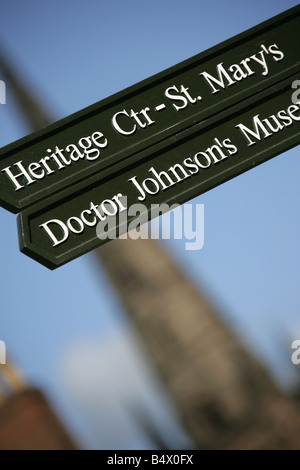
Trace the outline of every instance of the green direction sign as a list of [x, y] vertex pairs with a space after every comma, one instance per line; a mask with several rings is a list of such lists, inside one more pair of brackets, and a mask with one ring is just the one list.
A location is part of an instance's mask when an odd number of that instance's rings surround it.
[[297, 42], [300, 29], [300, 7], [296, 7], [169, 69], [37, 132], [5, 147], [0, 152], [0, 205], [15, 213], [26, 207], [76, 183], [126, 160], [127, 167], [136, 162], [137, 154], [187, 129], [197, 123], [203, 128], [206, 121], [218, 113], [295, 74], [300, 69], [300, 49]]
[[133, 228], [140, 221], [150, 220], [153, 215], [152, 209], [159, 204], [180, 204], [222, 183], [300, 143], [300, 104], [292, 104], [292, 84], [299, 76], [295, 75], [274, 86], [271, 91], [266, 90], [220, 113], [204, 123], [198, 124], [160, 143], [153, 149], [146, 149], [132, 159], [130, 165], [123, 161], [54, 196], [27, 209], [18, 216], [20, 250], [51, 269], [55, 268], [93, 249], [112, 238]]

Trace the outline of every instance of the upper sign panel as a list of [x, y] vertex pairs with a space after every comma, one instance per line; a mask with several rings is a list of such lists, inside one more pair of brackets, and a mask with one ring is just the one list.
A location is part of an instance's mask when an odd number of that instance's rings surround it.
[[296, 40], [300, 30], [300, 7], [296, 7], [167, 70], [121, 92], [95, 104], [56, 123], [1, 149], [0, 154], [0, 204], [7, 209], [16, 212], [82, 180], [127, 158], [128, 164], [140, 152], [194, 125], [208, 120], [221, 111], [268, 88], [300, 71], [300, 50]]

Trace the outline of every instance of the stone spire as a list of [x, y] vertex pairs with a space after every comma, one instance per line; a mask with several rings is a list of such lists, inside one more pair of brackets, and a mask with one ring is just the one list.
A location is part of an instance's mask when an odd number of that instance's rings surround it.
[[[300, 448], [300, 414], [296, 405], [283, 397], [263, 367], [250, 355], [232, 332], [228, 329], [203, 295], [194, 288], [159, 245], [151, 240], [113, 240], [97, 250], [103, 264], [131, 318], [142, 338], [180, 414], [184, 424], [199, 448], [277, 448]], [[291, 429], [291, 433], [286, 433], [286, 428]]]

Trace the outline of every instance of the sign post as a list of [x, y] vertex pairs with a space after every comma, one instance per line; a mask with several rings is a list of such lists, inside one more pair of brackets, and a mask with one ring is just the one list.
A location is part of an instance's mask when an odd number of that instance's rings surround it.
[[192, 58], [5, 147], [0, 150], [0, 204], [5, 208], [16, 213], [22, 210], [18, 217], [19, 241], [21, 251], [51, 269], [57, 268], [137, 226], [137, 219], [140, 223], [150, 220], [160, 212], [152, 209], [164, 205], [181, 204], [254, 167], [300, 143], [300, 102], [292, 98], [299, 95], [300, 71], [300, 49], [297, 44], [300, 28], [300, 6], [297, 6]]
[[21, 251], [35, 259], [49, 268], [54, 269], [135, 227], [136, 209], [138, 203], [139, 220], [150, 220], [152, 216], [152, 208], [162, 204], [180, 204], [254, 167], [300, 143], [300, 104], [293, 104], [291, 100], [292, 91], [291, 84], [298, 76], [294, 76], [279, 83], [270, 90], [266, 90], [220, 113], [204, 123], [200, 123], [161, 143], [136, 155], [129, 167], [126, 161], [120, 162], [112, 168], [92, 176], [86, 180], [23, 211], [18, 218]]
[[125, 161], [128, 168], [141, 151], [154, 149], [157, 144], [173, 137], [197, 124], [201, 126], [221, 112], [264, 90], [271, 90], [274, 85], [300, 71], [300, 49], [296, 46], [300, 28], [300, 7], [295, 7], [198, 55], [70, 116], [1, 149], [0, 154], [0, 205], [15, 213], [76, 183]]

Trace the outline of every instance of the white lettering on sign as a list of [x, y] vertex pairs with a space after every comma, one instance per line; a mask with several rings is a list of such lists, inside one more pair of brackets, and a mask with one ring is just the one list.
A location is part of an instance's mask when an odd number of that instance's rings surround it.
[[95, 205], [92, 201], [89, 208], [82, 211], [79, 216], [72, 216], [64, 222], [59, 219], [51, 219], [39, 226], [44, 229], [52, 241], [54, 247], [59, 245], [67, 240], [70, 232], [76, 234], [80, 234], [85, 230], [85, 226], [92, 227], [96, 226], [99, 221], [104, 222], [108, 216], [114, 216], [119, 212], [125, 211], [126, 207], [123, 203], [123, 195], [120, 193], [110, 199], [106, 199], [101, 202], [101, 204]]
[[216, 69], [217, 77], [205, 71], [199, 74], [204, 77], [206, 81], [212, 89], [212, 94], [218, 93], [220, 90], [233, 85], [243, 80], [256, 73], [257, 65], [258, 64], [261, 75], [266, 76], [269, 74], [269, 70], [267, 56], [271, 54], [272, 59], [276, 62], [283, 60], [284, 56], [283, 52], [281, 52], [275, 43], [267, 48], [263, 45], [258, 53], [244, 59], [237, 64], [233, 64], [228, 67], [225, 67], [222, 62], [217, 65]]
[[[14, 187], [15, 191], [18, 191], [64, 169], [81, 160], [93, 161], [101, 157], [102, 150], [108, 147], [108, 140], [102, 132], [97, 131], [85, 137], [78, 138], [77, 143], [71, 143], [62, 148], [57, 145], [52, 149], [46, 148], [43, 157], [38, 160], [25, 164], [22, 159], [11, 165], [0, 170], [7, 176]], [[171, 84], [162, 90], [163, 103], [159, 101], [151, 106], [145, 106], [141, 109], [124, 108], [115, 112], [110, 118], [110, 124], [115, 131], [124, 138], [128, 138], [157, 124], [155, 117], [159, 113], [164, 113], [168, 108], [174, 113], [179, 113], [191, 106], [195, 107], [200, 106], [205, 100], [200, 93], [201, 90], [192, 90], [183, 84]], [[257, 74], [266, 77], [270, 72], [270, 65], [283, 60], [285, 56], [276, 43], [266, 47], [263, 43], [257, 52], [233, 64], [227, 65], [221, 62], [214, 66], [214, 71], [197, 71], [196, 77], [201, 77], [209, 87], [211, 96], [246, 79]], [[292, 116], [293, 110], [291, 106], [287, 113], [283, 110], [267, 122], [260, 121], [259, 115], [254, 117], [254, 131], [240, 123], [240, 129], [249, 140], [249, 145], [255, 145], [251, 136], [260, 141], [261, 136], [265, 138], [271, 135], [273, 125], [278, 129], [292, 124], [292, 120], [297, 120], [295, 116]], [[141, 190], [149, 194], [155, 194], [159, 191], [160, 185], [156, 179], [148, 178]], [[186, 172], [185, 178], [189, 177], [191, 168], [199, 168], [204, 164], [202, 159], [201, 165], [187, 161], [184, 166], [192, 165]], [[292, 97], [300, 95], [297, 90]], [[199, 79], [199, 88], [203, 85]]]
[[273, 133], [276, 133], [292, 125], [294, 121], [300, 122], [300, 117], [299, 112], [300, 106], [296, 105], [291, 105], [285, 110], [281, 110], [267, 118], [261, 118], [259, 114], [253, 117], [252, 120], [253, 125], [251, 129], [245, 125], [241, 123], [235, 126], [242, 132], [242, 134], [246, 137], [249, 147], [255, 145], [257, 141], [271, 137]]
[[232, 144], [231, 140], [229, 138], [225, 139], [221, 142], [218, 138], [214, 138], [214, 143], [204, 151], [199, 151], [192, 157], [185, 158], [182, 163], [176, 163], [165, 171], [158, 172], [153, 166], [147, 171], [152, 175], [142, 181], [138, 181], [136, 176], [131, 177], [128, 181], [133, 184], [138, 191], [138, 201], [144, 201], [148, 195], [154, 195], [171, 187], [189, 178], [203, 170], [209, 168], [213, 165], [218, 163], [228, 158], [228, 156], [236, 154], [238, 151], [236, 146]]
[[5, 172], [14, 185], [16, 192], [28, 185], [32, 184], [48, 175], [55, 173], [55, 171], [64, 169], [64, 168], [81, 159], [85, 159], [92, 161], [100, 157], [102, 149], [108, 146], [108, 142], [102, 133], [97, 131], [90, 136], [80, 138], [77, 144], [68, 144], [65, 149], [61, 149], [56, 145], [55, 150], [47, 149], [48, 155], [42, 158], [37, 162], [30, 163], [27, 168], [24, 167], [22, 159], [14, 164], [3, 169], [0, 171]]
[[112, 124], [115, 130], [119, 133], [123, 135], [130, 135], [135, 133], [138, 128], [144, 128], [150, 125], [156, 123], [148, 115], [150, 108], [146, 107], [140, 111], [136, 112], [131, 109], [129, 114], [125, 109], [115, 114], [112, 119]]
[[[230, 137], [222, 138], [214, 137], [209, 147], [199, 150], [192, 154], [184, 156], [167, 168], [158, 168], [158, 163], [152, 164], [146, 171], [144, 176], [139, 173], [126, 178], [131, 187], [135, 189], [135, 202], [142, 202], [146, 201], [143, 207], [147, 207], [148, 200], [163, 191], [167, 191], [177, 185], [184, 184], [196, 175], [203, 175], [203, 181], [206, 181], [206, 173], [217, 165], [225, 166], [229, 159], [236, 159], [236, 163], [241, 162], [243, 150], [234, 143], [236, 137], [242, 135], [245, 139], [243, 144], [250, 147], [267, 138], [271, 139], [276, 134], [291, 126], [300, 125], [300, 105], [291, 104], [267, 117], [263, 117], [257, 114], [248, 119], [251, 124], [239, 122], [232, 124]], [[89, 206], [80, 212], [62, 220], [60, 216], [50, 218], [39, 226], [48, 236], [54, 248], [67, 241], [71, 234], [79, 235], [90, 228], [94, 228], [100, 223], [105, 225], [110, 222], [111, 218], [119, 217], [127, 208], [127, 198], [126, 194], [119, 193], [115, 196], [103, 200], [99, 205], [89, 202]]]
[[[168, 88], [167, 88], [165, 92], [165, 96], [173, 101], [177, 101], [178, 102], [182, 104], [180, 105], [172, 103], [176, 111], [179, 111], [186, 108], [187, 107], [189, 103], [194, 104], [198, 101], [199, 101], [203, 100], [201, 96], [196, 97], [198, 98], [193, 98], [188, 91], [190, 89], [181, 85], [179, 90], [175, 85], [172, 86]], [[177, 93], [172, 93], [175, 91]]]

